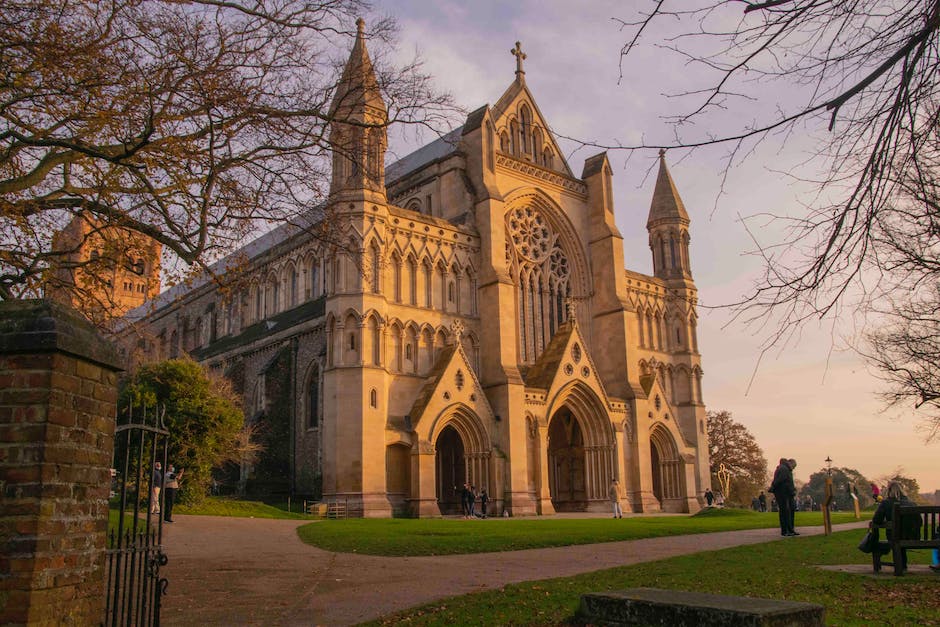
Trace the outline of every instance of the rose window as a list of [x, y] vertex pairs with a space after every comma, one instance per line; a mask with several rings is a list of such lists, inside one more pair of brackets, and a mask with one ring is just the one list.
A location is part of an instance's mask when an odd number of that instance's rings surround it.
[[552, 248], [552, 234], [548, 225], [535, 209], [528, 207], [515, 209], [509, 217], [510, 236], [517, 252], [524, 258], [537, 263], [543, 261], [548, 255]]

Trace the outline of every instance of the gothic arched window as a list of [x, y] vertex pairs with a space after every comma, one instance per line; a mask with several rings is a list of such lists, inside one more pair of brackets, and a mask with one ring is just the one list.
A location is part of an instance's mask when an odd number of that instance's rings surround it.
[[534, 362], [557, 330], [567, 319], [565, 300], [571, 296], [571, 268], [568, 257], [556, 232], [535, 207], [518, 207], [507, 214], [508, 249], [511, 273], [516, 287], [520, 362], [525, 363]]
[[318, 368], [314, 367], [309, 379], [307, 401], [307, 428], [318, 428], [320, 420], [319, 395], [319, 389], [320, 381]]
[[521, 123], [519, 131], [519, 141], [520, 151], [522, 154], [526, 154], [530, 152], [529, 146], [530, 142], [529, 138], [531, 130], [531, 115], [527, 106], [523, 105], [520, 111], [520, 119]]

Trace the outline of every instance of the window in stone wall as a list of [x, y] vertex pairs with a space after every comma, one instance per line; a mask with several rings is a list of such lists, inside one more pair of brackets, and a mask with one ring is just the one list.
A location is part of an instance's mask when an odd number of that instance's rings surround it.
[[519, 355], [521, 363], [533, 363], [542, 352], [554, 333], [567, 319], [565, 299], [571, 296], [570, 276], [571, 268], [567, 254], [562, 245], [559, 236], [537, 208], [528, 205], [511, 210], [506, 217], [508, 253], [511, 274], [516, 287], [518, 321]]
[[320, 393], [320, 380], [318, 368], [315, 365], [309, 379], [307, 399], [307, 428], [318, 428], [320, 421], [320, 407], [319, 403]]

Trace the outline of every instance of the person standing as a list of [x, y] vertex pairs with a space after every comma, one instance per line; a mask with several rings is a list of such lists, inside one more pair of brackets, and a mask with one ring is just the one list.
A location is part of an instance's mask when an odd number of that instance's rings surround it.
[[795, 488], [792, 476], [792, 470], [789, 465], [787, 458], [781, 458], [775, 471], [771, 485], [768, 490], [774, 495], [777, 504], [781, 534], [783, 537], [794, 535], [795, 531], [791, 529], [791, 505], [792, 499], [795, 494]]
[[718, 508], [723, 508], [724, 504], [724, 497], [721, 491], [718, 491], [715, 495], [715, 503]]
[[151, 488], [149, 510], [150, 514], [160, 514], [161, 510], [160, 505], [160, 497], [163, 480], [162, 465], [160, 461], [155, 462], [151, 480]]
[[705, 491], [704, 495], [706, 502], [707, 507], [711, 507], [714, 500], [714, 495], [710, 488]]
[[480, 494], [481, 512], [483, 519], [487, 518], [487, 507], [489, 499], [487, 489], [483, 487]]
[[468, 518], [469, 514], [469, 485], [465, 482], [462, 486], [460, 492], [462, 512], [464, 518]]
[[475, 518], [475, 510], [476, 490], [475, 486], [471, 485], [469, 489], [467, 498], [468, 500], [468, 514], [470, 518]]
[[759, 512], [767, 512], [767, 503], [766, 494], [762, 490], [758, 496], [759, 506]]
[[797, 465], [796, 460], [792, 458], [788, 459], [788, 463], [791, 473], [791, 484], [793, 487], [790, 499], [790, 522], [789, 526], [791, 535], [801, 535], [795, 531], [795, 514], [797, 509], [797, 505], [795, 484], [792, 478], [792, 474]]
[[173, 465], [170, 465], [166, 474], [164, 489], [164, 522], [173, 523], [172, 516], [173, 509], [177, 492], [179, 488], [179, 481], [182, 477], [185, 470], [181, 469], [177, 472]]
[[611, 502], [614, 518], [622, 518], [622, 510], [620, 502], [619, 485], [617, 480], [613, 478], [609, 490], [609, 497]]

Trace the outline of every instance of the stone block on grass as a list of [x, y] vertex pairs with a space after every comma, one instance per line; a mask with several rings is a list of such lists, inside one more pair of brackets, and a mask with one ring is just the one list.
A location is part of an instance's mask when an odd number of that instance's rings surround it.
[[580, 620], [595, 625], [668, 625], [672, 627], [696, 626], [747, 627], [783, 627], [824, 626], [825, 607], [815, 604], [789, 601], [648, 588], [634, 588], [625, 590], [582, 595], [578, 615]]

